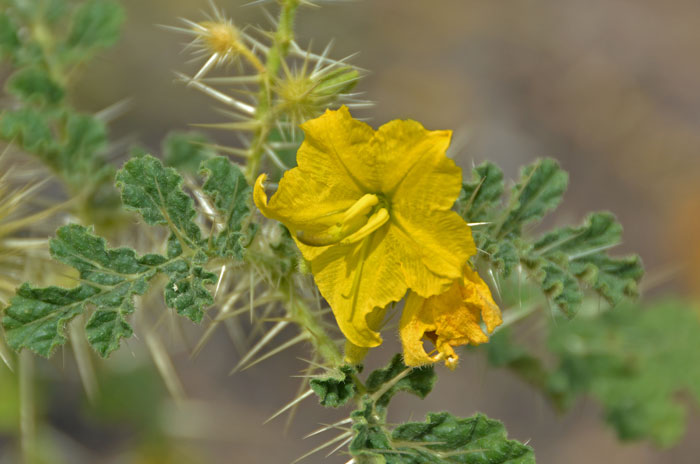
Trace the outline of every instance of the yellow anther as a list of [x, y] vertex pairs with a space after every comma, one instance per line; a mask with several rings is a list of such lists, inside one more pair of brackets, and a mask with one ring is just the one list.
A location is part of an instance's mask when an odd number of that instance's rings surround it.
[[383, 226], [389, 219], [389, 214], [386, 208], [381, 208], [372, 215], [364, 226], [355, 232], [340, 241], [341, 246], [354, 243], [363, 239]]
[[[313, 233], [303, 230], [298, 230], [296, 233], [298, 239], [303, 243], [310, 246], [326, 246], [338, 243], [345, 244], [354, 242], [364, 237], [378, 228], [381, 224], [376, 226], [372, 225], [378, 220], [386, 222], [388, 218], [388, 213], [385, 209], [381, 209], [368, 218], [367, 215], [379, 201], [378, 197], [373, 194], [365, 194], [338, 218], [340, 221], [319, 232]], [[356, 234], [365, 230], [370, 230], [360, 237], [356, 239]], [[379, 211], [385, 211], [378, 216]], [[382, 219], [385, 214], [386, 218]]]
[[368, 214], [374, 206], [378, 204], [379, 200], [377, 196], [373, 194], [365, 194], [345, 212], [342, 221], [344, 224], [348, 224], [354, 219], [358, 217], [364, 216]]

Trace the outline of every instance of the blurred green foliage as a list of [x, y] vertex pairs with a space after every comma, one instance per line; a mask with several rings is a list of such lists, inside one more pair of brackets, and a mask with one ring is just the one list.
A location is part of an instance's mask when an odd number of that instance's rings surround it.
[[664, 448], [676, 444], [683, 434], [687, 407], [679, 398], [679, 394], [688, 394], [700, 404], [700, 310], [694, 305], [675, 300], [663, 300], [641, 306], [629, 302], [610, 310], [599, 311], [593, 301], [589, 301], [585, 313], [570, 321], [551, 319], [546, 337], [547, 355], [539, 355], [513, 341], [513, 332], [504, 330], [496, 334], [485, 348], [492, 365], [510, 368], [527, 382], [539, 389], [561, 410], [569, 409], [582, 395], [591, 396], [602, 405], [606, 421], [613, 426], [622, 440], [649, 440]]

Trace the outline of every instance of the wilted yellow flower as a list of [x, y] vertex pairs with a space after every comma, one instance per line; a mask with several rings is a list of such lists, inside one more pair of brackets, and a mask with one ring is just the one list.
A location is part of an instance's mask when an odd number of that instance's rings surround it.
[[[417, 366], [444, 360], [448, 367], [453, 368], [457, 365], [458, 357], [454, 350], [455, 346], [470, 344], [475, 345], [488, 342], [488, 336], [502, 321], [500, 311], [492, 298], [489, 288], [476, 272], [466, 265], [463, 278], [456, 280], [447, 292], [425, 299], [412, 291], [407, 298], [400, 324], [400, 334], [403, 347], [405, 364], [409, 366]], [[425, 338], [435, 345], [438, 353], [432, 357], [427, 354], [423, 345]]]
[[395, 120], [383, 125], [376, 131], [366, 124], [352, 118], [347, 108], [343, 107], [302, 124], [305, 138], [297, 154], [298, 166], [285, 173], [275, 194], [268, 200], [263, 188], [264, 174], [257, 179], [254, 194], [255, 203], [265, 216], [279, 220], [288, 227], [306, 260], [310, 261], [313, 275], [321, 293], [331, 306], [340, 328], [348, 340], [359, 347], [372, 347], [381, 344], [381, 338], [368, 322], [367, 316], [402, 298], [408, 289], [425, 298], [445, 292], [459, 278], [468, 259], [476, 251], [469, 227], [459, 215], [450, 210], [461, 189], [461, 169], [445, 155], [451, 136], [451, 131], [428, 131], [419, 122]]

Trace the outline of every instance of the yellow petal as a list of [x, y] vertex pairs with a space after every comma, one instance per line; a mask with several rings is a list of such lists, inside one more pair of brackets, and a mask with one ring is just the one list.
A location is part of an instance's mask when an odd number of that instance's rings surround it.
[[437, 327], [432, 312], [423, 310], [424, 304], [427, 300], [410, 291], [405, 303], [400, 324], [400, 337], [402, 342], [404, 362], [408, 366], [418, 366], [435, 362], [426, 352], [424, 348], [423, 341], [424, 337], [427, 332], [435, 332]]
[[[488, 342], [488, 336], [480, 326], [483, 320], [489, 334], [502, 322], [499, 310], [492, 298], [489, 289], [475, 271], [466, 265], [464, 272], [464, 279], [457, 280], [445, 293], [425, 299], [412, 292], [407, 299], [400, 325], [400, 334], [403, 346], [405, 362], [409, 367], [434, 362], [442, 358], [450, 368], [456, 366], [458, 358], [453, 347], [468, 344], [475, 345]], [[438, 355], [430, 356], [426, 353], [423, 344], [425, 339], [432, 341], [438, 351]]]
[[328, 302], [343, 333], [348, 340], [358, 347], [373, 347], [379, 345], [382, 340], [371, 320], [371, 316], [375, 311], [384, 309], [389, 303], [400, 300], [407, 290], [400, 268], [399, 257], [388, 248], [389, 242], [384, 239], [389, 228], [385, 226], [362, 241], [348, 245], [337, 245], [330, 247], [311, 262], [311, 269], [321, 294]]
[[371, 150], [373, 155], [375, 168], [381, 173], [381, 191], [390, 196], [393, 202], [412, 202], [419, 197], [425, 200], [416, 205], [423, 211], [435, 208], [446, 209], [451, 208], [461, 189], [461, 169], [455, 165], [453, 161], [446, 157], [446, 151], [449, 146], [452, 132], [447, 130], [428, 131], [420, 123], [410, 120], [395, 120], [379, 127], [371, 143]]
[[479, 309], [481, 313], [481, 318], [486, 326], [488, 333], [492, 333], [495, 328], [503, 323], [500, 310], [494, 301], [490, 290], [488, 286], [478, 274], [478, 273], [469, 266], [466, 266], [464, 272], [465, 281], [461, 287], [463, 300], [466, 305]]
[[[360, 347], [349, 341], [346, 341], [345, 346], [345, 351], [344, 360], [346, 363], [355, 365], [361, 363], [370, 349], [367, 347]], [[386, 313], [386, 307], [376, 309], [369, 314], [366, 318], [369, 326], [372, 330], [378, 331], [380, 329]]]
[[421, 217], [409, 213], [408, 219], [395, 209], [392, 213], [391, 236], [394, 241], [394, 247], [401, 255], [402, 271], [408, 287], [425, 298], [444, 292], [454, 281], [462, 276], [462, 269], [467, 261], [476, 251], [470, 228], [460, 216], [451, 211], [437, 211], [427, 212]]
[[297, 153], [298, 170], [313, 175], [312, 179], [331, 187], [337, 184], [353, 189], [358, 193], [355, 198], [359, 198], [365, 193], [379, 192], [378, 186], [373, 179], [382, 174], [374, 169], [373, 154], [369, 152], [368, 145], [376, 132], [367, 124], [352, 118], [347, 108], [343, 106], [337, 111], [328, 110], [320, 117], [310, 120], [301, 125], [305, 138]]

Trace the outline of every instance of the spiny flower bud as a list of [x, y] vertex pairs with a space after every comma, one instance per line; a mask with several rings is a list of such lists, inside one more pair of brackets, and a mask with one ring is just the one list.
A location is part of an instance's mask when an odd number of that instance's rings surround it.
[[345, 104], [352, 106], [348, 93], [355, 85], [359, 77], [358, 70], [350, 66], [333, 63], [308, 73], [306, 61], [300, 70], [290, 70], [285, 63], [284, 68], [284, 75], [275, 84], [273, 89], [278, 98], [276, 104], [279, 111], [286, 115], [292, 124], [296, 126], [319, 115], [327, 108], [336, 104]]
[[197, 23], [198, 28], [195, 31], [206, 48], [209, 50], [210, 54], [218, 54], [222, 60], [236, 55], [239, 49], [240, 34], [231, 21], [221, 21], [217, 22], [211, 21]]

